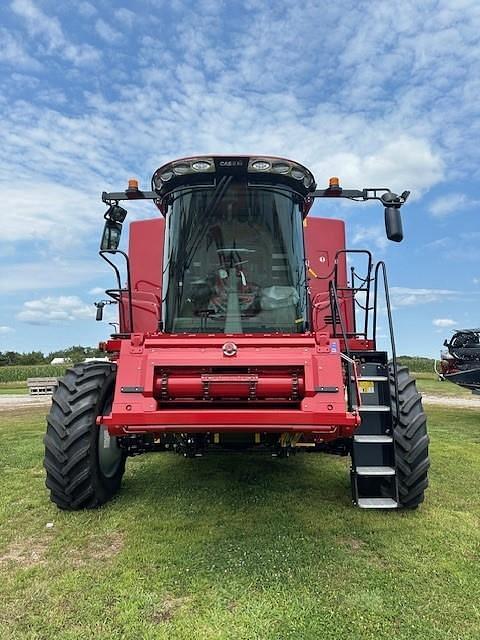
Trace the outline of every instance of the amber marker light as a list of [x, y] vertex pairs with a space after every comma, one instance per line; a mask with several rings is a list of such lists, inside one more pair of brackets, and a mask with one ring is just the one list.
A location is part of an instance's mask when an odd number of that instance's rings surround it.
[[137, 179], [129, 179], [128, 182], [128, 190], [130, 191], [139, 189], [139, 183]]
[[337, 189], [340, 187], [339, 178], [337, 177], [331, 177], [329, 180], [329, 188]]

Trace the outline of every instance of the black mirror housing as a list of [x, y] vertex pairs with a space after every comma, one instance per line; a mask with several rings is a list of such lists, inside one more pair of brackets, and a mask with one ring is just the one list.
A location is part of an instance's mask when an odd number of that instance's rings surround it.
[[112, 220], [107, 219], [105, 225], [103, 233], [100, 247], [102, 251], [113, 251], [117, 250], [119, 245], [121, 236], [122, 228], [122, 224], [119, 222], [115, 222]]
[[392, 241], [397, 242], [401, 242], [403, 239], [403, 229], [401, 217], [400, 208], [398, 207], [387, 206], [385, 209], [385, 226], [387, 238]]

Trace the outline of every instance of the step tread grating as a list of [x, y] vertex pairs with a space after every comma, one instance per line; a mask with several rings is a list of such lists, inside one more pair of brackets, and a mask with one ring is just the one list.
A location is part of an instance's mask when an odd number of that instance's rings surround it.
[[388, 435], [376, 435], [361, 434], [357, 435], [354, 435], [353, 440], [358, 443], [363, 444], [387, 444], [393, 442], [393, 438]]
[[386, 498], [383, 497], [379, 498], [359, 498], [357, 503], [360, 508], [383, 509], [391, 509], [399, 507], [397, 501], [392, 498]]
[[386, 405], [364, 405], [366, 404], [359, 406], [355, 406], [354, 408], [361, 413], [364, 412], [369, 412], [386, 413], [391, 411], [391, 410], [390, 406]]
[[356, 474], [362, 476], [391, 476], [395, 475], [395, 468], [388, 466], [358, 466], [355, 470]]

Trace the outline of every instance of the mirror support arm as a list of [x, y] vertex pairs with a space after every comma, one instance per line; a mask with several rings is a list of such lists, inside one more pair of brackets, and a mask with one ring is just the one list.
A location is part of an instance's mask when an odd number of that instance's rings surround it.
[[102, 192], [102, 201], [107, 204], [111, 204], [112, 202], [124, 200], [137, 200], [141, 199], [150, 200], [160, 200], [159, 196], [156, 192], [152, 191], [143, 191], [136, 189], [127, 190], [120, 192]]
[[400, 209], [410, 195], [410, 191], [404, 191], [401, 195], [397, 195], [387, 188], [368, 188], [361, 190], [350, 190], [341, 188], [338, 184], [338, 178], [330, 180], [337, 180], [337, 183], [332, 183], [328, 189], [314, 191], [307, 199], [310, 208], [315, 198], [344, 198], [356, 201], [378, 200], [385, 206], [385, 224], [386, 234], [389, 240], [396, 242], [401, 242], [403, 238], [403, 232]]
[[403, 205], [410, 195], [410, 191], [404, 191], [401, 195], [397, 195], [387, 188], [366, 188], [362, 190], [352, 190], [340, 188], [330, 188], [315, 191], [308, 196], [313, 199], [320, 198], [345, 198], [356, 201], [379, 200], [386, 206], [395, 206], [399, 207]]

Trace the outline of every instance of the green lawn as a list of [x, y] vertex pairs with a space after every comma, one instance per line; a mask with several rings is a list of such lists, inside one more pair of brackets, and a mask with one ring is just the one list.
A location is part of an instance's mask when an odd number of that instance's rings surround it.
[[288, 460], [253, 457], [207, 457], [188, 461], [172, 454], [154, 454], [129, 460], [122, 491], [112, 503], [95, 512], [61, 513], [48, 501], [42, 467], [43, 411], [25, 410], [0, 414], [1, 451], [0, 536], [0, 639], [110, 640], [177, 639], [302, 639], [381, 640], [478, 639], [480, 635], [480, 500], [480, 411], [429, 409], [432, 459], [431, 485], [425, 505], [411, 513], [361, 511], [353, 508], [349, 501], [348, 460], [304, 454]]
[[25, 382], [0, 382], [0, 395], [23, 394], [28, 394], [28, 388]]
[[437, 376], [433, 373], [419, 372], [421, 373], [411, 373], [417, 379], [417, 387], [420, 392], [427, 394], [431, 394], [441, 396], [456, 397], [472, 397], [472, 392], [446, 380], [440, 381]]

